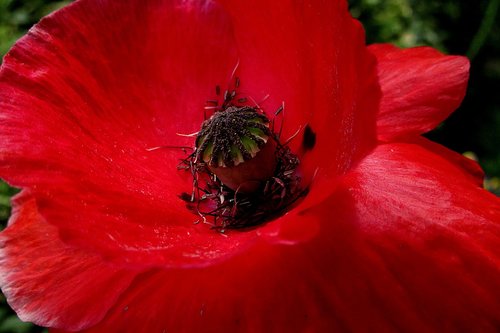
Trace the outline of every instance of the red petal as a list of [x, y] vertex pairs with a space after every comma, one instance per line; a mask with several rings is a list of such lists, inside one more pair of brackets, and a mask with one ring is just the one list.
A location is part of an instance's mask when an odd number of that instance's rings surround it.
[[[352, 253], [363, 254], [364, 260], [369, 259], [372, 272], [361, 279], [366, 280], [370, 296], [364, 296], [363, 306], [366, 312], [372, 302], [383, 308], [388, 320], [402, 331], [496, 331], [500, 317], [500, 199], [472, 183], [462, 170], [434, 153], [414, 144], [387, 144], [379, 147], [347, 178], [343, 186], [350, 199], [338, 202], [344, 209], [344, 218], [351, 221], [342, 232], [353, 245]], [[351, 264], [354, 268], [362, 263], [353, 258]], [[341, 232], [333, 226], [329, 233]], [[350, 253], [347, 248], [340, 253]]]
[[480, 187], [482, 187], [484, 182], [484, 173], [479, 164], [476, 162], [441, 145], [431, 141], [423, 137], [418, 137], [411, 141], [422, 146], [431, 151], [437, 155], [447, 160], [455, 166], [461, 168], [463, 171], [463, 177], [467, 177], [475, 184]]
[[[102, 323], [89, 330], [89, 332], [135, 331], [154, 332], [301, 332], [326, 332], [334, 326], [329, 318], [333, 315], [330, 307], [325, 306], [329, 301], [322, 291], [322, 285], [315, 287], [317, 273], [312, 265], [307, 266], [305, 254], [295, 251], [296, 256], [290, 257], [291, 253], [282, 253], [287, 255], [279, 260], [280, 252], [269, 248], [261, 250], [219, 266], [203, 269], [176, 271], [155, 271], [139, 276], [132, 287], [127, 291]], [[311, 269], [310, 273], [302, 271]]]
[[[91, 1], [79, 1], [46, 18], [17, 43], [6, 57], [0, 75], [0, 107], [2, 111], [2, 130], [0, 134], [0, 175], [15, 186], [29, 187], [36, 198], [40, 212], [48, 222], [61, 228], [63, 236], [71, 242], [122, 260], [132, 260], [123, 253], [129, 253], [139, 263], [175, 262], [177, 257], [186, 258], [185, 265], [201, 260], [196, 253], [206, 253], [210, 258], [220, 256], [214, 244], [223, 238], [205, 227], [193, 230], [192, 223], [198, 218], [188, 211], [178, 196], [181, 192], [192, 190], [189, 172], [176, 172], [176, 166], [185, 155], [180, 149], [146, 150], [151, 147], [165, 145], [192, 145], [193, 138], [181, 138], [175, 134], [197, 132], [203, 119], [203, 108], [206, 100], [214, 96], [216, 84], [226, 84], [237, 61], [236, 48], [229, 19], [216, 3], [208, 2], [203, 4], [181, 1]], [[240, 244], [236, 241], [229, 243], [221, 240], [219, 247], [231, 253]]]
[[[242, 89], [258, 101], [269, 95], [263, 106], [271, 115], [284, 101], [284, 131], [281, 138], [283, 142], [295, 132], [308, 124], [317, 137], [315, 147], [300, 159], [307, 179], [317, 170], [316, 181], [324, 184], [322, 192], [328, 192], [330, 182], [340, 173], [345, 172], [356, 159], [372, 147], [375, 139], [375, 115], [380, 98], [377, 84], [374, 59], [367, 53], [362, 26], [349, 15], [346, 1], [329, 1], [319, 0], [303, 2], [291, 1], [237, 1], [225, 0], [221, 3], [229, 11], [235, 26], [235, 34], [240, 52], [239, 73], [242, 79]], [[299, 151], [303, 138], [304, 130], [291, 144], [294, 151]]]
[[87, 332], [134, 331], [215, 332], [228, 331], [232, 332], [265, 331], [273, 332], [386, 331], [494, 331], [500, 316], [500, 250], [500, 200], [472, 184], [468, 178], [463, 177], [463, 171], [444, 159], [415, 144], [391, 144], [380, 147], [345, 178], [337, 193], [322, 204], [303, 213], [309, 221], [317, 219], [321, 228], [309, 241], [288, 246], [261, 243], [226, 261], [206, 267], [194, 267], [190, 269], [161, 269], [145, 271], [137, 277], [109, 311], [105, 318]]
[[389, 141], [399, 137], [418, 135], [426, 132], [434, 128], [459, 106], [465, 94], [469, 73], [469, 62], [467, 58], [459, 56], [446, 56], [429, 47], [421, 47], [402, 50], [387, 44], [370, 45], [369, 50], [377, 57], [379, 81], [383, 94], [377, 121], [378, 138], [382, 140]]
[[456, 167], [448, 161], [416, 144], [393, 144], [381, 146], [344, 179], [336, 194], [320, 205], [303, 213], [307, 221], [317, 220], [322, 230], [307, 241], [291, 246], [260, 244], [225, 262], [208, 267], [188, 270], [154, 270], [139, 276], [103, 321], [88, 332], [130, 331], [219, 332], [276, 332], [387, 331], [422, 332], [494, 331], [500, 317], [500, 200], [475, 185]]
[[56, 228], [46, 223], [39, 215], [35, 201], [30, 195], [22, 194], [15, 199], [15, 206], [10, 226], [0, 234], [0, 282], [2, 289], [10, 304], [22, 320], [50, 327], [62, 327], [69, 330], [80, 330], [99, 322], [121, 293], [130, 283], [134, 275], [104, 263], [100, 257], [65, 245], [58, 239]]

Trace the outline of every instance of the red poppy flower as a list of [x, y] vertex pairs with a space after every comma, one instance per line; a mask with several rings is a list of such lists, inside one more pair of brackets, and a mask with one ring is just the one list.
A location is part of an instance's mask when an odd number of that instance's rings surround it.
[[[346, 1], [192, 1], [172, 0], [138, 1], [80, 0], [42, 20], [6, 55], [0, 75], [0, 176], [23, 190], [14, 200], [10, 226], [1, 234], [0, 281], [4, 294], [21, 319], [62, 331], [115, 332], [358, 332], [497, 331], [500, 326], [500, 201], [481, 188], [482, 172], [475, 163], [419, 136], [437, 125], [456, 108], [464, 96], [468, 74], [467, 58], [443, 55], [430, 48], [399, 49], [389, 45], [365, 46], [362, 26], [348, 15]], [[215, 86], [226, 86], [237, 63], [242, 92], [258, 100], [269, 94], [262, 107], [269, 115], [285, 102], [283, 139], [307, 124], [309, 139], [301, 132], [289, 145], [301, 160], [301, 170], [308, 195], [285, 214], [253, 229], [231, 230], [225, 235], [199, 223], [178, 196], [192, 187], [189, 173], [175, 170], [183, 151], [168, 149], [148, 151], [149, 147], [164, 145], [193, 145], [193, 140], [175, 134], [197, 132], [203, 119], [203, 106], [214, 94]]]

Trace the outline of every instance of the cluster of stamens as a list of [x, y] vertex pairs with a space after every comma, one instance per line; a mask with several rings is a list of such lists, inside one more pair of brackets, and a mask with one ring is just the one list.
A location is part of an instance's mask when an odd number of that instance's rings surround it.
[[[192, 193], [181, 193], [180, 198], [187, 202], [187, 206], [202, 218], [196, 222], [208, 223], [221, 232], [228, 228], [250, 227], [264, 222], [281, 214], [308, 191], [300, 186], [301, 180], [296, 171], [300, 160], [287, 148], [288, 139], [284, 145], [280, 143], [279, 135], [274, 132], [274, 117], [271, 122], [256, 102], [254, 106], [246, 105], [247, 97], [239, 97], [236, 90], [226, 91], [221, 104], [216, 101], [208, 101], [206, 109], [214, 110], [213, 114], [205, 120], [196, 136], [194, 152], [180, 162], [179, 169], [189, 170], [193, 178]], [[224, 182], [222, 174], [227, 173], [233, 178], [250, 174], [255, 170], [259, 172], [267, 167], [271, 174], [259, 180], [258, 184], [249, 191], [239, 190], [244, 186], [231, 186], [230, 181]], [[275, 117], [283, 111], [283, 105], [275, 112]], [[235, 79], [235, 88], [239, 87], [239, 78]], [[216, 94], [220, 95], [220, 88], [216, 86]], [[266, 158], [273, 163], [261, 163]]]

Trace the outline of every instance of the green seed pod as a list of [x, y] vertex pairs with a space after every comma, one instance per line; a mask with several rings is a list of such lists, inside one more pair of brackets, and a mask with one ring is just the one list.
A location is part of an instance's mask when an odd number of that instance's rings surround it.
[[261, 181], [272, 177], [276, 164], [275, 152], [276, 144], [271, 137], [272, 133], [269, 128], [269, 119], [262, 113], [251, 107], [240, 107], [230, 106], [226, 110], [217, 112], [209, 119], [204, 122], [201, 129], [196, 138], [196, 162], [203, 162], [207, 164], [211, 172], [217, 175], [224, 184], [234, 190], [245, 192], [251, 192], [258, 188]]

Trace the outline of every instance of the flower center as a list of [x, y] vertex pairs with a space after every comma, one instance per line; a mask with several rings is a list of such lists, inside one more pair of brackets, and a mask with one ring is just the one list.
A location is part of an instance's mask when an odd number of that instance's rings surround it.
[[194, 152], [182, 162], [181, 168], [190, 170], [193, 177], [193, 187], [191, 195], [184, 193], [180, 197], [187, 202], [187, 206], [201, 217], [199, 221], [210, 224], [222, 232], [227, 228], [244, 228], [263, 223], [283, 213], [301, 197], [306, 194], [307, 189], [301, 188], [297, 169], [300, 163], [298, 157], [292, 153], [288, 146], [280, 143], [279, 135], [273, 132], [274, 124], [257, 104], [255, 107], [240, 104], [246, 102], [246, 98], [234, 99], [237, 94], [234, 90], [230, 93], [226, 91], [221, 107], [217, 104], [212, 108], [216, 111], [202, 123], [201, 128], [196, 137]]

